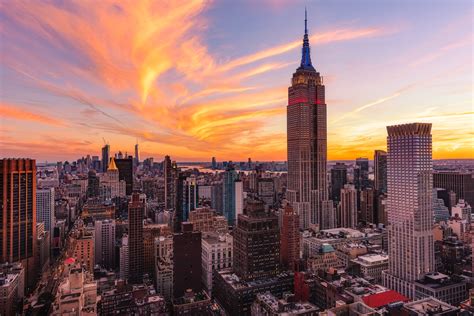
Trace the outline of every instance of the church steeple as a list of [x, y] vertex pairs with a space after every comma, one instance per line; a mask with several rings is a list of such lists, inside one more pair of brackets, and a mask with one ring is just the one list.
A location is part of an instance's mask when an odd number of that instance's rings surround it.
[[307, 70], [311, 70], [315, 71], [315, 70], [312, 64], [311, 59], [310, 52], [309, 39], [307, 27], [307, 11], [305, 7], [305, 29], [303, 41], [302, 54], [301, 63], [299, 69]]

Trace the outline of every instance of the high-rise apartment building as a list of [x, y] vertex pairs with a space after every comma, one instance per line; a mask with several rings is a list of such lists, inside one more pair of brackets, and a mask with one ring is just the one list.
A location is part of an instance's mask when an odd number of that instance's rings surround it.
[[52, 230], [54, 227], [55, 202], [55, 192], [54, 188], [46, 188], [42, 189], [37, 189], [36, 196], [37, 214], [36, 219], [37, 217], [37, 222], [44, 222], [44, 229], [52, 234]]
[[143, 222], [145, 207], [144, 203], [140, 199], [140, 193], [133, 193], [131, 201], [128, 206], [128, 223], [129, 225], [128, 236], [129, 270], [129, 283], [142, 283], [143, 279], [144, 246], [143, 239]]
[[387, 152], [382, 150], [375, 150], [374, 157], [374, 186], [375, 190], [379, 193], [387, 193]]
[[347, 166], [343, 163], [336, 163], [336, 164], [331, 170], [331, 199], [335, 202], [341, 201], [340, 200], [340, 194], [341, 190], [347, 182]]
[[102, 172], [106, 172], [108, 168], [109, 160], [111, 156], [110, 155], [110, 145], [106, 144], [102, 148]]
[[281, 265], [282, 269], [289, 270], [296, 270], [296, 265], [299, 259], [300, 247], [299, 220], [299, 216], [288, 203], [284, 209], [282, 214], [280, 239], [280, 255]]
[[387, 127], [388, 134], [387, 143], [388, 152], [387, 169], [387, 192], [388, 237], [389, 269], [383, 275], [384, 285], [411, 298], [415, 298], [414, 287], [414, 281], [421, 278], [424, 274], [434, 271], [435, 264], [434, 259], [434, 244], [432, 228], [433, 220], [432, 189], [433, 185], [432, 174], [432, 147], [431, 124], [427, 123], [413, 123]]
[[241, 278], [248, 281], [277, 275], [279, 271], [280, 257], [280, 231], [278, 223], [278, 217], [274, 214], [265, 211], [265, 207], [263, 202], [259, 200], [247, 200], [245, 205], [244, 214], [239, 214], [237, 226], [234, 230], [234, 272]]
[[326, 174], [327, 154], [327, 112], [325, 100], [325, 89], [322, 76], [314, 68], [311, 61], [309, 39], [305, 17], [305, 30], [303, 42], [302, 56], [300, 66], [293, 75], [292, 84], [288, 90], [287, 123], [288, 171], [288, 181], [287, 198], [300, 217], [300, 228], [307, 228], [311, 224], [321, 224], [321, 219], [325, 214], [321, 202], [328, 200], [328, 194]]
[[9, 262], [21, 262], [25, 270], [25, 277], [28, 282], [27, 286], [32, 286], [36, 280], [34, 276], [35, 275], [36, 235], [36, 224], [37, 220], [36, 205], [36, 164], [35, 160], [29, 159], [4, 159], [0, 159], [0, 202], [2, 203], [0, 209], [0, 244], [0, 263]]
[[94, 222], [95, 228], [95, 241], [94, 245], [95, 255], [95, 263], [105, 268], [109, 269], [113, 269], [115, 266], [115, 233], [116, 229], [115, 220], [111, 219], [106, 219], [100, 220]]

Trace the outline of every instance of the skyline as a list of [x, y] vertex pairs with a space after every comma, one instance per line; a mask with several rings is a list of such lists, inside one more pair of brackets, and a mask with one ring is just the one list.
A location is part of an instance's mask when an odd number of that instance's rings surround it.
[[[472, 77], [466, 64], [472, 63], [471, 9], [467, 0], [450, 4], [437, 0], [427, 8], [422, 2], [404, 3], [365, 1], [362, 6], [345, 0], [333, 3], [309, 2], [265, 1], [258, 7], [247, 1], [236, 3], [204, 3], [196, 1], [179, 4], [141, 3], [129, 7], [102, 2], [91, 11], [81, 2], [56, 5], [46, 2], [1, 4], [2, 36], [7, 45], [2, 46], [0, 143], [6, 156], [27, 156], [41, 160], [65, 160], [88, 154], [99, 155], [105, 137], [114, 152], [132, 152], [136, 139], [140, 144], [141, 157], [162, 157], [168, 153], [180, 161], [203, 161], [215, 156], [220, 160], [286, 160], [286, 111], [289, 76], [298, 65], [303, 33], [304, 6], [308, 6], [308, 25], [314, 66], [324, 77], [328, 109], [328, 160], [351, 159], [361, 156], [372, 158], [375, 149], [385, 149], [386, 126], [414, 121], [433, 123], [433, 158], [473, 158], [474, 133], [472, 101]], [[60, 144], [64, 145], [58, 156], [57, 149]]]

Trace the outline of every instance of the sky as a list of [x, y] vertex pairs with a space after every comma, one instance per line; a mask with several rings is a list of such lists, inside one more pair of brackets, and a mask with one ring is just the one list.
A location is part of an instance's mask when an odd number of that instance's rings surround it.
[[131, 152], [138, 141], [141, 158], [152, 157], [159, 160], [166, 154], [179, 161], [209, 161], [213, 155], [219, 160], [286, 160], [286, 120], [287, 90], [293, 73], [299, 65], [304, 27], [304, 10], [307, 6], [312, 62], [324, 78], [328, 116], [328, 159], [372, 158], [374, 150], [386, 148], [386, 125], [413, 122], [432, 122], [433, 159], [474, 158], [473, 57], [473, 6], [471, 0], [344, 0], [322, 1], [268, 0], [162, 1], [39, 1], [0, 1], [0, 157], [28, 157], [43, 161], [71, 160], [87, 155], [99, 155], [104, 142], [110, 144], [112, 152]]

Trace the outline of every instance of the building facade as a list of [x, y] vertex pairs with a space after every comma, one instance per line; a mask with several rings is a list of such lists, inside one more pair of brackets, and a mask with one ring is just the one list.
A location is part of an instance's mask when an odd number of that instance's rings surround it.
[[389, 269], [383, 276], [384, 285], [410, 298], [414, 298], [414, 281], [420, 278], [425, 274], [434, 271], [434, 244], [432, 228], [433, 220], [432, 189], [433, 185], [432, 176], [432, 147], [431, 124], [425, 123], [413, 123], [387, 127], [388, 134], [387, 143], [388, 152], [387, 171], [387, 181], [388, 197], [387, 201], [388, 233]]
[[36, 206], [36, 164], [35, 160], [27, 159], [0, 159], [0, 201], [2, 204], [0, 210], [0, 221], [2, 224], [0, 227], [0, 263], [9, 262], [21, 262], [24, 268], [28, 288], [34, 285], [36, 246], [36, 223], [37, 219]]
[[382, 150], [375, 150], [374, 157], [374, 189], [378, 192], [383, 193], [387, 193], [387, 152]]
[[313, 224], [321, 224], [321, 218], [327, 215], [323, 213], [322, 202], [328, 200], [328, 192], [326, 175], [327, 153], [327, 112], [325, 100], [325, 87], [323, 83], [323, 77], [316, 71], [311, 62], [309, 40], [305, 19], [305, 31], [303, 42], [302, 56], [300, 66], [293, 75], [292, 84], [288, 90], [287, 122], [288, 172], [287, 199], [300, 217], [300, 228], [304, 229]]
[[143, 220], [145, 209], [145, 204], [140, 201], [140, 196], [138, 193], [134, 193], [128, 207], [128, 222], [129, 226], [128, 239], [129, 266], [130, 266], [128, 279], [130, 283], [142, 283], [143, 279], [144, 248], [143, 237]]

